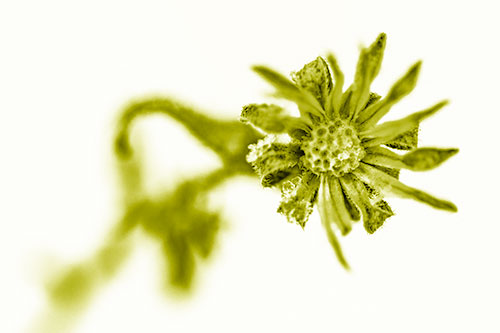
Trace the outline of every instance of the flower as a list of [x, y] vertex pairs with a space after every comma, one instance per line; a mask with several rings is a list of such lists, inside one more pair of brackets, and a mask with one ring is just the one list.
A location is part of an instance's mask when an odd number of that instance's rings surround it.
[[[378, 123], [394, 104], [410, 93], [415, 86], [421, 66], [420, 60], [414, 64], [390, 89], [385, 99], [369, 90], [380, 69], [386, 42], [386, 35], [382, 32], [370, 46], [361, 50], [353, 83], [343, 92], [344, 77], [333, 54], [317, 58], [298, 71], [291, 74], [292, 80], [265, 66], [254, 66], [253, 70], [272, 85], [275, 89], [274, 96], [292, 101], [297, 105], [300, 117], [293, 116], [281, 107], [273, 104], [251, 104], [243, 107], [240, 120], [268, 133], [258, 143], [250, 145], [247, 160], [261, 178], [262, 186], [281, 188], [282, 196], [278, 212], [286, 216], [289, 221], [304, 227], [316, 204], [324, 227], [338, 259], [344, 267], [348, 267], [337, 238], [334, 227], [343, 235], [348, 234], [354, 222], [362, 219], [367, 232], [372, 233], [382, 226], [385, 220], [394, 214], [384, 197], [387, 193], [420, 201], [438, 209], [456, 212], [457, 208], [453, 203], [437, 198], [422, 191], [406, 185], [399, 181], [400, 170], [425, 171], [434, 168], [458, 152], [459, 149], [417, 148], [419, 123], [446, 105], [448, 101], [442, 101], [429, 108], [398, 120]], [[401, 155], [394, 150], [407, 150], [407, 154]]]

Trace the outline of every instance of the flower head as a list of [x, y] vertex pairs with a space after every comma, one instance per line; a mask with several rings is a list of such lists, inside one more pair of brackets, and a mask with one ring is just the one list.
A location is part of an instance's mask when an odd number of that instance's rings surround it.
[[[400, 169], [423, 171], [434, 168], [456, 153], [459, 149], [417, 148], [419, 123], [446, 105], [448, 101], [442, 101], [431, 107], [395, 121], [379, 122], [392, 106], [414, 89], [422, 62], [415, 63], [391, 88], [384, 98], [370, 91], [370, 86], [380, 70], [387, 36], [381, 33], [372, 45], [361, 50], [353, 83], [343, 91], [344, 76], [332, 54], [327, 54], [326, 59], [319, 57], [291, 75], [292, 80], [265, 66], [254, 66], [253, 70], [272, 85], [275, 89], [275, 96], [292, 101], [297, 104], [300, 116], [296, 118], [279, 106], [271, 104], [251, 104], [244, 107], [240, 119], [260, 129], [268, 134], [265, 138], [250, 146], [247, 160], [261, 178], [263, 186], [281, 188], [282, 198], [278, 212], [286, 216], [289, 221], [304, 227], [316, 204], [329, 240], [340, 262], [347, 268], [347, 263], [342, 253], [334, 228], [344, 235], [350, 232], [353, 222], [362, 219], [365, 229], [370, 233], [375, 232], [393, 212], [384, 197], [387, 193], [419, 201], [440, 209], [454, 212], [458, 209], [453, 203], [437, 198], [417, 189], [407, 186], [398, 180]], [[406, 154], [400, 155], [393, 150], [407, 150]]]

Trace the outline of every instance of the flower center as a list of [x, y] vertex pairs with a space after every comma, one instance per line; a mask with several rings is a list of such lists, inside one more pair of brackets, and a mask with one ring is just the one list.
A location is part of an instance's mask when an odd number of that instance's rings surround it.
[[325, 125], [316, 127], [312, 129], [311, 136], [309, 140], [303, 142], [301, 147], [305, 154], [303, 158], [304, 164], [315, 173], [332, 172], [335, 176], [340, 177], [350, 172], [358, 167], [361, 159], [365, 156], [365, 152], [360, 143], [360, 141], [354, 128], [340, 120], [336, 120]]

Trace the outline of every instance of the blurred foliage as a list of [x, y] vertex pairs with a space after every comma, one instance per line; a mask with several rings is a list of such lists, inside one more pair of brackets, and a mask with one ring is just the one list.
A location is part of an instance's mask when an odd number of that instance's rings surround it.
[[[161, 245], [166, 270], [165, 285], [185, 293], [191, 289], [197, 269], [197, 263], [209, 257], [216, 243], [222, 222], [221, 214], [208, 207], [207, 200], [211, 191], [231, 177], [241, 175], [254, 176], [253, 170], [245, 160], [249, 144], [254, 143], [262, 136], [250, 127], [239, 122], [215, 119], [169, 98], [152, 98], [131, 103], [120, 115], [114, 145], [118, 173], [121, 181], [123, 208], [123, 214], [106, 241], [97, 251], [86, 260], [72, 265], [57, 274], [47, 285], [48, 296], [54, 309], [63, 309], [67, 317], [74, 317], [74, 310], [81, 310], [87, 305], [101, 285], [116, 274], [131, 251], [130, 233], [140, 228]], [[180, 123], [197, 139], [206, 147], [215, 152], [222, 162], [222, 166], [216, 170], [181, 181], [175, 188], [165, 194], [154, 196], [145, 193], [142, 184], [146, 175], [142, 173], [143, 161], [140, 150], [134, 151], [128, 139], [134, 120], [151, 114], [162, 114], [172, 118]], [[56, 330], [53, 322], [50, 330]]]

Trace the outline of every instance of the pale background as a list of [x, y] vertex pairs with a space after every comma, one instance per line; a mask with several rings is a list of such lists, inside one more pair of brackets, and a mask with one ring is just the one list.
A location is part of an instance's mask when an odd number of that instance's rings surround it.
[[[0, 6], [0, 152], [0, 263], [0, 332], [23, 332], [44, 307], [42, 266], [50, 259], [70, 263], [86, 256], [100, 243], [119, 215], [111, 153], [112, 130], [117, 113], [131, 99], [150, 94], [168, 94], [224, 117], [237, 118], [243, 104], [266, 101], [267, 85], [248, 69], [253, 63], [265, 63], [287, 74], [330, 49], [335, 52], [350, 84], [360, 45], [371, 43], [380, 31], [388, 34], [384, 65], [372, 89], [382, 94], [415, 61], [423, 59], [421, 76], [415, 92], [394, 108], [391, 117], [401, 117], [448, 97], [453, 103], [421, 126], [422, 144], [460, 148], [461, 153], [438, 169], [423, 174], [402, 173], [401, 180], [457, 203], [459, 214], [444, 213], [414, 202], [395, 199], [389, 200], [397, 214], [376, 235], [367, 235], [360, 224], [341, 242], [353, 270], [347, 274], [335, 260], [315, 212], [304, 232], [275, 213], [280, 195], [242, 178], [223, 187], [214, 199], [230, 222], [210, 262], [203, 264], [194, 296], [179, 303], [159, 292], [158, 247], [139, 237], [138, 246], [121, 274], [97, 297], [76, 327], [77, 332], [500, 332], [500, 289], [498, 187], [499, 58], [500, 6], [497, 1], [383, 1], [135, 1], [1, 1]], [[150, 162], [150, 189], [172, 184], [172, 178], [217, 167], [217, 159], [194, 142], [183, 129], [171, 121], [159, 118], [139, 125]]]

